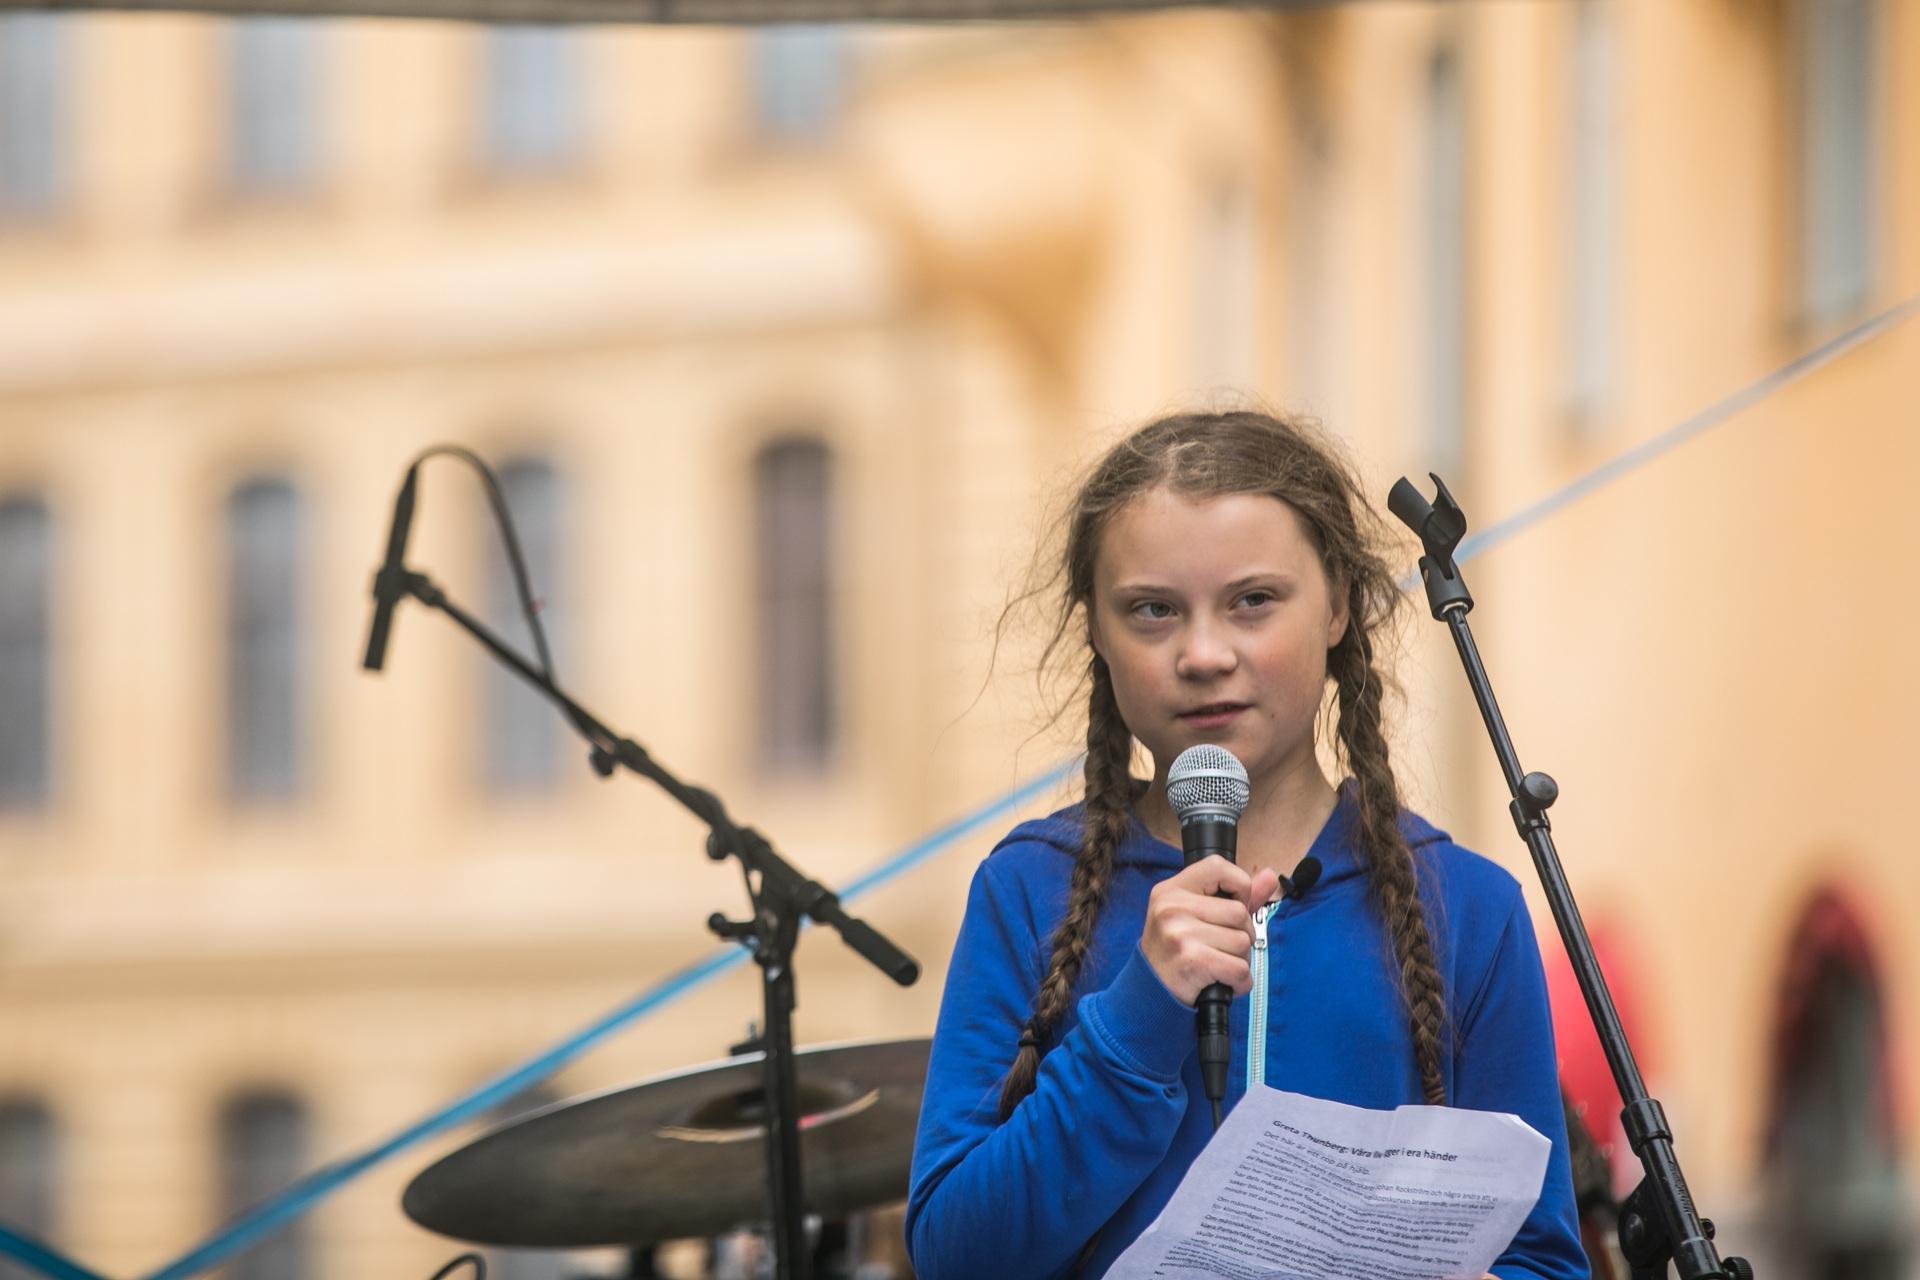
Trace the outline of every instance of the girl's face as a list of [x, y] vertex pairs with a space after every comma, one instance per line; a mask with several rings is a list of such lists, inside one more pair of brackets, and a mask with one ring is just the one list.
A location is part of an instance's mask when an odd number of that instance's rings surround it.
[[1300, 767], [1314, 767], [1314, 728], [1326, 679], [1327, 652], [1343, 635], [1348, 620], [1344, 599], [1335, 602], [1319, 556], [1296, 510], [1276, 498], [1250, 493], [1192, 500], [1163, 488], [1145, 494], [1111, 516], [1096, 554], [1089, 639], [1110, 669], [1118, 706], [1125, 722], [1154, 758], [1158, 780], [1181, 751], [1196, 744], [1213, 743], [1231, 751], [1246, 767], [1256, 790]]

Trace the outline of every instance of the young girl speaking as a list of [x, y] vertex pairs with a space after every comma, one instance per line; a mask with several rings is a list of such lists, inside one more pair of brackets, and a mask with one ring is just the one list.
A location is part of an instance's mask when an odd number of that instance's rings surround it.
[[[1151, 424], [1112, 448], [1087, 478], [1068, 517], [1062, 595], [1048, 654], [1084, 628], [1090, 685], [1083, 803], [1011, 831], [975, 873], [937, 1024], [914, 1157], [905, 1230], [920, 1280], [1013, 1280], [1100, 1275], [1160, 1211], [1213, 1130], [1195, 1054], [1194, 1000], [1215, 981], [1244, 996], [1261, 980], [1265, 1034], [1249, 1044], [1249, 1000], [1233, 1001], [1230, 1105], [1253, 1083], [1376, 1109], [1418, 1102], [1516, 1113], [1555, 1144], [1540, 1198], [1493, 1272], [1503, 1280], [1569, 1280], [1589, 1274], [1577, 1233], [1546, 995], [1535, 937], [1515, 879], [1401, 808], [1381, 718], [1388, 676], [1374, 665], [1375, 644], [1401, 598], [1373, 516], [1348, 465], [1308, 429], [1258, 414], [1179, 416]], [[1184, 868], [1178, 823], [1165, 797], [1167, 770], [1180, 751], [1203, 742], [1225, 747], [1245, 765], [1253, 794], [1239, 822], [1237, 866], [1216, 856]], [[1316, 729], [1329, 680], [1333, 685], [1333, 731], [1347, 776], [1336, 789], [1317, 764]], [[1275, 902], [1279, 879], [1311, 854], [1323, 869], [1311, 891]], [[1128, 772], [1136, 739], [1155, 763], [1147, 783]]]

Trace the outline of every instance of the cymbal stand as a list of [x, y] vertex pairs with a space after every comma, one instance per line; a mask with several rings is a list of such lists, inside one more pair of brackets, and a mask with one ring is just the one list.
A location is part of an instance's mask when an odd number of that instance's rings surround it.
[[796, 1003], [791, 959], [802, 916], [833, 927], [848, 946], [901, 986], [911, 985], [919, 975], [918, 963], [875, 929], [843, 910], [837, 896], [787, 863], [757, 830], [736, 825], [714, 793], [678, 780], [631, 739], [615, 734], [420, 572], [383, 569], [375, 576], [375, 595], [409, 596], [442, 612], [483, 644], [496, 658], [544, 694], [590, 745], [589, 763], [602, 778], [623, 767], [654, 782], [710, 827], [706, 851], [713, 859], [737, 858], [747, 876], [753, 916], [735, 923], [716, 913], [707, 923], [716, 934], [746, 945], [761, 968], [764, 1011], [764, 1073], [770, 1216], [775, 1237], [775, 1280], [809, 1280], [811, 1260], [806, 1246], [791, 1015]]
[[1643, 1166], [1644, 1177], [1620, 1208], [1619, 1239], [1635, 1280], [1666, 1280], [1671, 1262], [1678, 1265], [1680, 1280], [1752, 1280], [1754, 1271], [1746, 1259], [1717, 1255], [1712, 1222], [1698, 1216], [1674, 1150], [1672, 1133], [1660, 1102], [1649, 1097], [1551, 837], [1546, 812], [1558, 796], [1557, 783], [1543, 772], [1523, 773], [1466, 619], [1473, 602], [1452, 556], [1467, 528], [1465, 515], [1437, 474], [1429, 473], [1438, 491], [1431, 503], [1404, 476], [1392, 487], [1388, 509], [1420, 537], [1425, 553], [1418, 562], [1433, 616], [1449, 627], [1511, 794], [1511, 815], [1530, 852], [1623, 1102], [1622, 1121], [1630, 1145]]

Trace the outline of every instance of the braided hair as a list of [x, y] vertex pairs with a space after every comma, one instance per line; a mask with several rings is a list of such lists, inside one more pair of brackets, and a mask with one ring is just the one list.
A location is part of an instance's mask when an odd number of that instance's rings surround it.
[[[1447, 1023], [1444, 992], [1421, 902], [1414, 856], [1400, 823], [1401, 798], [1390, 760], [1382, 710], [1391, 677], [1375, 663], [1378, 642], [1391, 626], [1402, 597], [1386, 558], [1386, 530], [1365, 500], [1358, 476], [1334, 445], [1303, 421], [1242, 411], [1170, 416], [1141, 428], [1112, 447], [1092, 468], [1065, 514], [1064, 546], [1050, 579], [1061, 583], [1042, 660], [1042, 672], [1065, 651], [1076, 620], [1092, 617], [1095, 563], [1102, 535], [1118, 510], [1157, 488], [1196, 500], [1233, 494], [1268, 494], [1299, 513], [1333, 591], [1345, 594], [1349, 624], [1328, 654], [1339, 760], [1351, 776], [1357, 831], [1370, 897], [1393, 948], [1425, 1102], [1446, 1103], [1441, 1063]], [[1088, 691], [1083, 834], [1072, 877], [1068, 907], [1052, 938], [1050, 959], [1001, 1093], [999, 1113], [1004, 1120], [1034, 1088], [1042, 1047], [1064, 1017], [1093, 936], [1137, 789], [1129, 772], [1134, 742], [1120, 712], [1106, 664], [1090, 646], [1084, 672]]]

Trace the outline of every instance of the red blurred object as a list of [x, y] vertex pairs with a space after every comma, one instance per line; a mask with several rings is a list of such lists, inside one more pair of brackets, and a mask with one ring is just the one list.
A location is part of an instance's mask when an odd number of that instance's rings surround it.
[[[1610, 1067], [1587, 1010], [1574, 970], [1557, 936], [1543, 946], [1543, 958], [1563, 1093], [1610, 1161], [1618, 1180], [1626, 1172], [1639, 1172], [1627, 1148], [1619, 1117], [1621, 1105]], [[1645, 1019], [1638, 1013], [1638, 986], [1624, 946], [1604, 923], [1589, 926], [1589, 935], [1604, 978], [1643, 1076], [1653, 1075], [1653, 1055], [1644, 1033]]]

